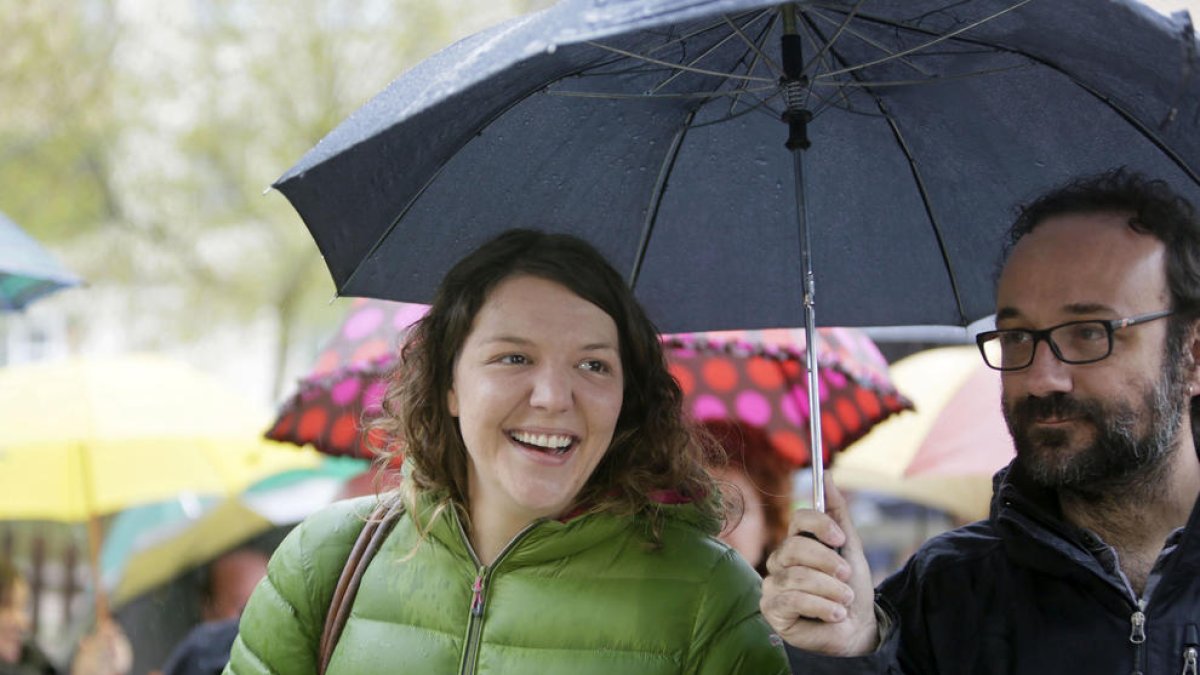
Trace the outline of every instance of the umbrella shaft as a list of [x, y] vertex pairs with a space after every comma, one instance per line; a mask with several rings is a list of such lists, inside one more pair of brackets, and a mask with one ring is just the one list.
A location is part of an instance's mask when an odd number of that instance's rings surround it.
[[803, 148], [792, 148], [796, 202], [796, 212], [800, 245], [800, 263], [803, 288], [803, 301], [806, 343], [806, 360], [808, 376], [808, 383], [811, 465], [813, 482], [813, 509], [825, 513], [825, 496], [823, 482], [824, 470], [819, 385], [818, 337], [815, 318], [815, 280], [811, 265], [811, 245], [807, 223], [807, 211], [804, 187]]

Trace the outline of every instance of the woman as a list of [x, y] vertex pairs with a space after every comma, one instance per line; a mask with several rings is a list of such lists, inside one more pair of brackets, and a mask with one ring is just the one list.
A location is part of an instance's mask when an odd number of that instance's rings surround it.
[[0, 559], [0, 675], [52, 675], [57, 672], [36, 645], [26, 640], [32, 626], [28, 610], [29, 588], [14, 566], [4, 559]]
[[[573, 237], [514, 229], [460, 260], [443, 281], [428, 313], [411, 333], [384, 405], [387, 438], [404, 438], [405, 479], [395, 496], [405, 511], [368, 565], [327, 673], [786, 673], [784, 654], [758, 613], [758, 578], [736, 553], [711, 537], [721, 521], [719, 493], [703, 467], [700, 447], [681, 419], [681, 393], [667, 371], [657, 334], [618, 275], [593, 248]], [[246, 609], [227, 673], [315, 673], [324, 618], [349, 550], [374, 502], [368, 498], [338, 504], [309, 519], [285, 540]]]
[[792, 506], [793, 467], [775, 447], [764, 429], [721, 418], [703, 421], [703, 427], [725, 451], [728, 462], [711, 467], [714, 478], [734, 489], [742, 506], [740, 518], [731, 518], [719, 538], [737, 550], [760, 575], [766, 575], [766, 557], [786, 538]]
[[[59, 672], [34, 642], [28, 639], [33, 627], [29, 609], [30, 588], [15, 566], [5, 559], [0, 559], [0, 675], [54, 675]], [[120, 627], [110, 620], [103, 623], [81, 640], [70, 669], [71, 675], [126, 675], [132, 667], [132, 652], [128, 641]]]

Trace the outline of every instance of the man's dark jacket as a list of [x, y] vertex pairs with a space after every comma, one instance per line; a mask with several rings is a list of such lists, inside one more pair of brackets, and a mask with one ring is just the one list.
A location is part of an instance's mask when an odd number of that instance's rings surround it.
[[826, 657], [789, 648], [792, 672], [798, 675], [869, 673], [903, 673], [907, 675], [1093, 674], [1162, 674], [1195, 673], [1184, 668], [1200, 643], [1200, 508], [1195, 507], [1175, 547], [1155, 571], [1159, 578], [1140, 607], [1119, 573], [1108, 572], [1102, 562], [1104, 545], [1088, 533], [1061, 520], [1054, 494], [1031, 485], [1015, 462], [997, 474], [990, 518], [949, 532], [928, 541], [903, 568], [879, 585], [878, 602], [894, 624], [877, 653], [857, 658]]

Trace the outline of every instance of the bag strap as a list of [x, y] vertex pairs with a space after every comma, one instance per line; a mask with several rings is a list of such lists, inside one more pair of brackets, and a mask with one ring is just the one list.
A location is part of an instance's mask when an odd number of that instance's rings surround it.
[[381, 504], [374, 509], [355, 541], [340, 576], [328, 609], [319, 646], [318, 673], [324, 675], [348, 617], [365, 570], [404, 511], [402, 503], [392, 506]]

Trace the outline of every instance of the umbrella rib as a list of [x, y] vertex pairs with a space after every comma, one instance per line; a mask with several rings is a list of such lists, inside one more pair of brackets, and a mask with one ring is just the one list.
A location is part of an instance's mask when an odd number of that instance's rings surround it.
[[865, 82], [861, 80], [848, 81], [840, 80], [815, 82], [814, 85], [856, 88], [867, 87], [923, 86], [940, 84], [965, 79], [1031, 68], [1032, 64], [1020, 64], [1016, 65], [977, 71], [955, 75], [921, 80], [890, 80]]
[[[963, 326], [967, 323], [963, 300], [958, 281], [948, 253], [942, 228], [933, 209], [929, 193], [920, 169], [911, 149], [893, 116], [889, 112], [885, 103], [872, 89], [869, 83], [862, 83], [862, 90], [868, 93], [887, 122], [891, 131], [909, 166], [925, 212], [937, 244], [954, 298], [960, 321]], [[830, 52], [836, 60], [846, 62], [832, 46]], [[850, 71], [850, 76], [857, 79], [862, 76], [856, 71]], [[819, 28], [811, 26], [813, 31], [820, 34]]]
[[[853, 28], [847, 27], [846, 32], [882, 52], [889, 55], [890, 59], [897, 61], [928, 77], [932, 77], [933, 73], [916, 63], [910, 59], [900, 56], [885, 45]], [[818, 18], [829, 23], [838, 23], [833, 19], [825, 16], [819, 13], [810, 10], [808, 14]], [[865, 19], [870, 18], [861, 16], [859, 18]]]
[[[783, 70], [767, 53], [763, 51], [761, 45], [748, 37], [739, 26], [738, 26], [726, 16], [725, 20], [734, 32], [747, 46], [755, 55], [755, 59], [748, 71], [752, 72], [754, 67], [761, 61], [764, 64], [777, 75], [782, 74]], [[768, 27], [774, 23], [772, 21], [768, 23]]]
[[[359, 260], [344, 282], [337, 286], [337, 295], [340, 296], [343, 289], [351, 284], [369, 259], [370, 260], [417, 202], [432, 185], [446, 168], [448, 161], [443, 161], [400, 210], [368, 250]], [[455, 157], [463, 147], [482, 134], [484, 129], [508, 111], [531, 96], [545, 88], [548, 84], [530, 90], [523, 95], [515, 97], [505, 106], [483, 121], [469, 134], [464, 134], [462, 143], [447, 157]], [[565, 77], [572, 75], [568, 73]]]
[[[755, 49], [755, 56], [747, 68], [747, 73], [753, 74], [760, 63], [770, 59], [760, 47]], [[772, 12], [765, 25], [760, 33], [760, 37], [764, 38], [770, 34], [779, 17], [778, 13]], [[733, 115], [735, 110], [741, 101], [741, 93], [733, 98], [730, 104], [728, 115]], [[777, 69], [778, 66], [768, 65], [768, 69], [773, 67]], [[743, 86], [742, 91], [748, 91], [748, 88]]]
[[697, 112], [693, 109], [687, 115], [683, 123], [675, 135], [670, 146], [665, 154], [651, 197], [651, 207], [647, 211], [633, 265], [628, 282], [628, 287], [632, 292], [636, 287], [661, 206], [668, 179], [678, 158], [683, 141]]
[[876, 65], [883, 64], [918, 52], [922, 52], [932, 46], [949, 40], [963, 33], [1018, 9], [1034, 0], [1021, 0], [1015, 4], [1000, 11], [959, 28], [948, 33], [940, 34], [926, 42], [885, 57], [864, 63], [860, 63], [837, 70], [816, 75], [813, 79], [822, 79], [866, 69]]
[[[747, 41], [745, 37], [736, 24], [725, 14], [724, 20], [732, 29], [733, 32], [717, 41], [694, 58], [687, 66], [692, 67], [736, 37], [741, 37], [743, 41]], [[677, 68], [673, 73], [662, 82], [654, 87], [650, 92], [656, 92], [687, 72]], [[755, 16], [750, 22], [756, 20]], [[754, 46], [751, 42], [751, 47], [753, 50]]]
[[[967, 37], [957, 37], [955, 43], [963, 43], [1016, 55], [1043, 66], [1063, 76], [1127, 122], [1147, 140], [1165, 155], [1194, 182], [1200, 183], [1200, 167], [1193, 168], [1173, 149], [1161, 139], [1149, 126], [1092, 86], [1061, 66], [1042, 57], [1017, 49]], [[870, 17], [872, 21], [888, 27], [918, 32], [928, 35], [935, 35], [931, 31], [901, 23]]]
[[810, 72], [812, 67], [819, 61], [838, 39], [848, 27], [850, 22], [854, 19], [865, 0], [858, 0], [855, 4], [845, 15], [841, 23], [829, 40], [823, 43], [817, 53], [803, 66], [802, 71], [805, 73]]
[[652, 64], [695, 74], [718, 77], [726, 80], [730, 79], [764, 83], [774, 83], [773, 79], [760, 77], [741, 75], [725, 72], [715, 71], [666, 61], [639, 54], [593, 41], [588, 41], [588, 45], [622, 56]]
[[633, 99], [715, 99], [725, 97], [737, 97], [747, 93], [774, 92], [779, 88], [773, 85], [731, 90], [703, 92], [686, 92], [666, 94], [626, 94], [599, 92], [562, 91], [546, 91], [547, 95], [552, 96], [622, 100]]
[[724, 116], [711, 120], [691, 125], [691, 129], [697, 129], [728, 122], [746, 115], [758, 112], [769, 115], [774, 119], [778, 119], [781, 112], [770, 107], [771, 101], [781, 95], [777, 92], [773, 95], [765, 99], [760, 99], [758, 103], [739, 112], [732, 112]]
[[[835, 107], [850, 112], [854, 111], [853, 104], [843, 90], [840, 89], [834, 94], [842, 99], [844, 106], [833, 102], [833, 97], [824, 97], [813, 90], [812, 85], [816, 82], [810, 78], [805, 88], [803, 106], [807, 108], [812, 97], [816, 95], [826, 107]], [[808, 19], [797, 23], [811, 42], [822, 45], [820, 52], [810, 63], [821, 62], [828, 70], [833, 68], [828, 56], [832, 42], [823, 41], [809, 24]], [[804, 72], [809, 72], [806, 65]]]

